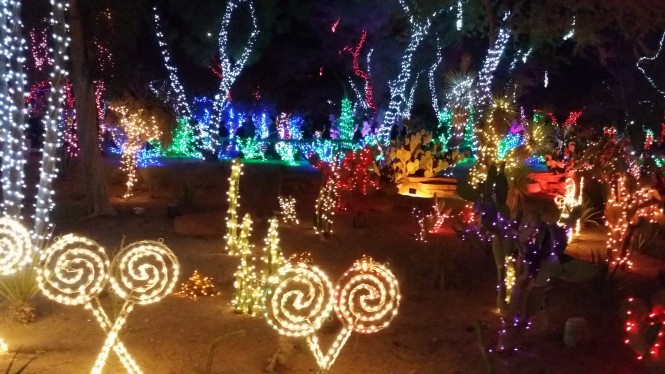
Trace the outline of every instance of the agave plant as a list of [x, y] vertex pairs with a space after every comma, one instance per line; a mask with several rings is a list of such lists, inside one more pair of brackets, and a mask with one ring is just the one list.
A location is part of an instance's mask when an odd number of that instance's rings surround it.
[[10, 307], [14, 314], [14, 319], [22, 323], [30, 323], [34, 321], [36, 317], [36, 311], [30, 304], [30, 302], [39, 290], [36, 278], [37, 276], [36, 265], [39, 259], [35, 256], [30, 264], [20, 269], [16, 273], [6, 276], [0, 277], [0, 296], [9, 302]]
[[600, 227], [603, 216], [603, 212], [598, 208], [592, 205], [590, 199], [584, 199], [580, 216], [579, 221], [582, 226], [587, 226], [592, 225], [596, 227]]

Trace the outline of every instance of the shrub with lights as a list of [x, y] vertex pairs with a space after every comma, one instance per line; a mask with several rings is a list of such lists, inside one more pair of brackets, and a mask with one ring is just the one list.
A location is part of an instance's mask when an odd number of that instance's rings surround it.
[[337, 179], [338, 174], [339, 162], [336, 157], [330, 165], [330, 170], [326, 173], [322, 173], [322, 182], [318, 196], [315, 203], [314, 228], [315, 233], [324, 237], [332, 235], [333, 231], [333, 222], [335, 211], [338, 205], [339, 199], [339, 195]]

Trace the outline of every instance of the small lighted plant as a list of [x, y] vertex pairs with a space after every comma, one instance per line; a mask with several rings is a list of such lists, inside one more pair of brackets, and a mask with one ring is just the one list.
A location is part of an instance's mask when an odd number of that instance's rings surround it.
[[278, 199], [281, 210], [282, 219], [284, 223], [287, 223], [297, 225], [299, 224], [295, 207], [296, 207], [296, 200], [294, 197], [290, 196], [287, 197], [279, 196]]
[[231, 174], [229, 178], [229, 189], [227, 193], [227, 197], [228, 207], [226, 219], [226, 226], [227, 232], [224, 238], [226, 242], [226, 252], [230, 255], [239, 255], [238, 246], [238, 209], [240, 196], [239, 189], [240, 178], [242, 175], [242, 163], [240, 159], [234, 159], [231, 165]]
[[[582, 194], [584, 183], [584, 177], [580, 178], [579, 187], [578, 189], [573, 178], [568, 177], [565, 181], [565, 193], [556, 197], [554, 201], [560, 212], [560, 217], [558, 223], [561, 226], [565, 226], [569, 224], [568, 222], [574, 209], [580, 208], [583, 203]], [[580, 234], [581, 226], [580, 219], [578, 218], [568, 231], [568, 240], [571, 241]]]
[[232, 303], [237, 313], [245, 315], [256, 315], [260, 310], [261, 291], [260, 284], [260, 280], [255, 267], [253, 263], [254, 261], [251, 244], [249, 243], [252, 227], [252, 222], [249, 215], [245, 215], [241, 227], [239, 239], [237, 244], [240, 258], [240, 264], [235, 274], [235, 278], [234, 285], [235, 289]]
[[154, 140], [158, 140], [162, 134], [157, 125], [156, 119], [152, 116], [148, 116], [144, 109], [136, 109], [123, 105], [114, 105], [109, 108], [117, 113], [119, 117], [118, 127], [124, 134], [124, 141], [121, 147], [122, 157], [121, 162], [122, 168], [127, 174], [126, 191], [123, 198], [128, 198], [132, 196], [134, 192], [134, 188], [137, 181], [136, 173], [138, 165], [137, 158], [139, 152], [148, 141]]
[[[305, 337], [310, 351], [314, 356], [320, 371], [328, 372], [353, 332], [364, 334], [371, 334], [386, 328], [396, 315], [400, 302], [400, 294], [397, 280], [390, 269], [368, 257], [363, 257], [342, 275], [334, 288], [326, 274], [317, 267], [303, 263], [288, 264], [279, 269], [278, 273], [269, 280], [263, 303], [265, 317], [270, 326], [282, 335], [294, 337]], [[333, 312], [344, 326], [328, 349], [322, 349], [316, 333]]]

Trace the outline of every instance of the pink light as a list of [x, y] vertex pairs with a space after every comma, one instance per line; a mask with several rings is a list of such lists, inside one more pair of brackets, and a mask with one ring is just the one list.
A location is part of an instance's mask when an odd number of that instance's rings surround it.
[[367, 106], [373, 110], [377, 109], [376, 105], [373, 100], [373, 88], [371, 82], [371, 78], [367, 72], [363, 71], [360, 67], [360, 56], [362, 48], [366, 40], [367, 36], [367, 32], [363, 31], [359, 42], [355, 49], [349, 46], [344, 47], [343, 52], [348, 52], [352, 55], [353, 59], [353, 66], [354, 74], [359, 77], [365, 81], [365, 99]]
[[339, 18], [332, 24], [331, 29], [332, 33], [335, 33], [338, 27], [340, 22], [340, 18]]

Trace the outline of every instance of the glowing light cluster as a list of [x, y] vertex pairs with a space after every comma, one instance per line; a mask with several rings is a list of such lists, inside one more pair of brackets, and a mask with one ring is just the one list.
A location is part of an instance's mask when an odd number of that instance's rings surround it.
[[515, 259], [513, 256], [506, 256], [504, 262], [505, 276], [504, 280], [505, 290], [505, 298], [504, 300], [507, 304], [511, 302], [512, 289], [516, 282]]
[[345, 152], [341, 167], [336, 169], [337, 191], [347, 191], [351, 192], [356, 191], [366, 196], [370, 189], [378, 189], [379, 185], [377, 178], [372, 169], [374, 164], [374, 157], [373, 150], [369, 147], [365, 147], [354, 152], [349, 150]]
[[0, 220], [0, 275], [9, 275], [14, 273], [30, 262], [34, 251], [31, 234], [18, 220], [3, 216]]
[[243, 165], [240, 159], [234, 159], [231, 164], [231, 173], [229, 179], [229, 189], [227, 193], [228, 211], [227, 209], [226, 226], [227, 232], [224, 238], [226, 242], [225, 251], [230, 255], [239, 255], [238, 240], [238, 211], [240, 195], [239, 192], [240, 177], [243, 175], [242, 168]]
[[577, 124], [578, 119], [580, 118], [583, 113], [583, 111], [574, 111], [569, 113], [569, 115], [562, 125], [562, 127], [566, 128], [570, 126], [576, 126]]
[[171, 143], [165, 153], [171, 157], [178, 157], [202, 159], [203, 157], [200, 152], [196, 148], [196, 142], [193, 131], [189, 123], [189, 119], [186, 117], [181, 117], [177, 119], [177, 125], [173, 132], [173, 138]]
[[220, 295], [221, 291], [217, 290], [211, 277], [203, 276], [196, 269], [193, 274], [188, 279], [186, 282], [182, 283], [178, 291], [173, 294], [174, 296], [196, 300], [200, 297], [212, 297]]
[[125, 136], [125, 142], [121, 145], [122, 157], [121, 162], [123, 171], [127, 173], [126, 191], [123, 198], [130, 198], [134, 193], [134, 187], [137, 181], [136, 170], [138, 166], [137, 157], [139, 152], [147, 142], [157, 140], [162, 136], [155, 118], [146, 114], [144, 109], [135, 109], [124, 106], [115, 105], [109, 108], [120, 116], [120, 120], [118, 126]]
[[249, 137], [247, 138], [237, 138], [236, 143], [240, 151], [245, 159], [258, 159], [265, 160], [265, 152], [267, 147], [266, 143], [255, 137]]
[[336, 179], [337, 171], [339, 164], [336, 157], [331, 164], [331, 169], [327, 180], [324, 180], [315, 204], [315, 208], [314, 229], [316, 234], [325, 235], [330, 235], [333, 233], [332, 224], [333, 226], [334, 211], [339, 199]]
[[255, 315], [260, 312], [261, 292], [261, 280], [258, 276], [254, 264], [253, 266], [252, 245], [248, 242], [251, 235], [252, 225], [251, 217], [246, 214], [241, 225], [241, 230], [238, 242], [238, 248], [240, 259], [240, 264], [235, 274], [234, 286], [235, 290], [232, 302], [236, 312], [245, 315]]
[[665, 329], [665, 309], [660, 305], [656, 305], [649, 311], [632, 297], [627, 299], [628, 305], [625, 315], [626, 319], [624, 325], [626, 336], [624, 343], [631, 346], [637, 353], [636, 358], [639, 360], [648, 359], [656, 361], [661, 360], [662, 351], [665, 346], [663, 329]]
[[[362, 49], [367, 37], [367, 32], [363, 31], [357, 46], [354, 49], [348, 46], [343, 49], [343, 51], [348, 52], [353, 56], [353, 68], [354, 74], [365, 82], [364, 88], [365, 94], [365, 106], [375, 111], [377, 107], [374, 101], [373, 89], [369, 72], [369, 60], [372, 52], [370, 51], [368, 55], [368, 59], [367, 63], [368, 67], [368, 72], [363, 71], [360, 65], [360, 57]], [[344, 112], [343, 108], [342, 112]]]
[[[176, 257], [170, 249], [160, 242], [150, 241], [136, 242], [122, 248], [111, 265], [103, 247], [89, 239], [70, 234], [60, 238], [47, 248], [42, 255], [38, 269], [37, 282], [44, 295], [57, 302], [69, 305], [83, 305], [92, 312], [101, 328], [107, 333], [107, 338], [93, 367], [92, 373], [101, 373], [109, 353], [113, 349], [128, 373], [141, 373], [141, 370], [118, 338], [118, 334], [135, 304], [149, 304], [161, 300], [173, 291], [179, 272], [179, 265]], [[98, 296], [104, 289], [109, 281], [113, 290], [126, 301], [116, 319], [113, 323], [99, 303]]]
[[616, 184], [611, 187], [611, 192], [606, 204], [606, 224], [609, 230], [608, 235], [607, 248], [611, 258], [611, 264], [617, 266], [624, 266], [632, 267], [632, 262], [630, 261], [631, 247], [626, 242], [628, 231], [632, 226], [637, 224], [639, 220], [643, 218], [652, 223], [663, 213], [660, 206], [654, 198], [653, 190], [650, 188], [643, 187], [636, 191], [629, 193], [626, 187], [626, 176], [618, 177]]
[[3, 21], [0, 27], [1, 51], [4, 64], [0, 67], [0, 120], [2, 125], [0, 129], [0, 141], [2, 145], [2, 163], [1, 167], [2, 181], [2, 194], [3, 198], [2, 207], [5, 214], [13, 218], [22, 219], [21, 213], [24, 198], [23, 191], [25, 187], [24, 180], [25, 157], [24, 134], [26, 128], [24, 104], [26, 96], [25, 91], [27, 79], [23, 69], [25, 62], [24, 52], [25, 48], [25, 42], [22, 36], [23, 25], [21, 21], [21, 1], [15, 0], [7, 0], [0, 3]]
[[[399, 286], [394, 274], [385, 266], [377, 263], [368, 257], [363, 257], [341, 276], [334, 290], [332, 285], [325, 273], [315, 266], [302, 263], [284, 265], [269, 281], [263, 303], [265, 317], [269, 324], [282, 335], [297, 337], [306, 337], [308, 346], [321, 370], [328, 371], [332, 366], [352, 332], [367, 334], [374, 333], [387, 327], [396, 315], [400, 302]], [[316, 333], [333, 310], [343, 326], [327, 351], [322, 350]]]
[[[579, 186], [578, 188], [573, 178], [568, 177], [565, 181], [565, 191], [563, 195], [558, 195], [554, 200], [555, 203], [560, 212], [560, 217], [558, 221], [558, 224], [563, 227], [567, 226], [570, 215], [574, 209], [582, 206], [583, 202], [584, 177], [580, 178]], [[579, 236], [581, 229], [581, 224], [579, 219], [569, 228], [568, 237], [569, 242], [573, 240], [573, 238]]]
[[494, 45], [489, 50], [478, 77], [477, 84], [477, 107], [481, 108], [490, 104], [492, 95], [491, 94], [491, 89], [495, 71], [498, 67], [500, 60], [503, 55], [511, 35], [511, 29], [503, 27], [500, 28]]
[[652, 77], [647, 74], [645, 69], [640, 65], [645, 62], [649, 62], [653, 61], [658, 58], [663, 48], [665, 41], [665, 32], [663, 32], [659, 44], [658, 50], [655, 55], [651, 57], [645, 56], [638, 59], [636, 66], [641, 72], [651, 85], [655, 89], [665, 98], [665, 89], [661, 89], [656, 83]]
[[37, 71], [41, 72], [53, 64], [53, 60], [49, 53], [49, 47], [48, 43], [49, 37], [49, 29], [50, 24], [48, 19], [44, 19], [41, 25], [32, 29], [29, 33], [29, 48], [31, 52], [34, 67]]
[[[218, 48], [222, 78], [221, 78], [218, 92], [214, 99], [214, 107], [215, 115], [217, 119], [216, 123], [221, 123], [223, 110], [228, 102], [228, 98], [231, 92], [232, 86], [247, 62], [259, 33], [258, 22], [255, 13], [255, 6], [253, 0], [231, 0], [227, 1], [225, 11], [221, 22], [218, 40]], [[233, 59], [228, 48], [229, 32], [233, 11], [240, 8], [242, 4], [247, 4], [248, 12], [251, 19], [251, 30], [243, 49], [239, 54], [234, 53]]]
[[284, 197], [279, 195], [278, 199], [281, 211], [282, 221], [286, 223], [298, 225], [299, 221], [297, 217], [296, 208], [296, 199], [292, 196]]

